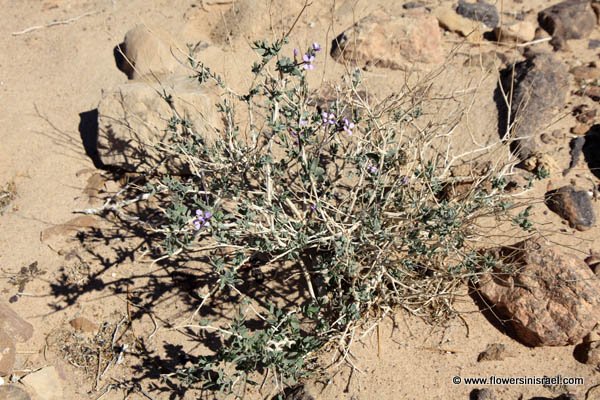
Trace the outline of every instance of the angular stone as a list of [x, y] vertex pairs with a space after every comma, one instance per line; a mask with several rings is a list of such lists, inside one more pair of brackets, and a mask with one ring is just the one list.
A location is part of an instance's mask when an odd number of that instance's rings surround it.
[[481, 23], [464, 17], [456, 13], [455, 10], [445, 7], [441, 7], [434, 10], [433, 13], [436, 17], [441, 27], [451, 32], [453, 32], [467, 38], [467, 40], [476, 42], [483, 40], [483, 31]]
[[[188, 120], [195, 131], [207, 136], [213, 134], [217, 116], [215, 104], [219, 101], [215, 88], [207, 83], [202, 85], [188, 77], [174, 77], [160, 85], [138, 82], [127, 83], [105, 93], [98, 108], [98, 136], [97, 149], [100, 158], [105, 165], [117, 166], [126, 170], [142, 172], [150, 170], [163, 160], [166, 154], [155, 146], [168, 143], [172, 133], [167, 131], [169, 120], [176, 115]], [[181, 161], [176, 158], [165, 165], [175, 173], [186, 173], [186, 168]], [[166, 93], [167, 99], [160, 94]]]
[[519, 21], [509, 25], [502, 25], [494, 28], [494, 33], [497, 40], [502, 42], [515, 43], [522, 43], [532, 41], [535, 37], [536, 27], [530, 21]]
[[457, 13], [469, 19], [481, 22], [491, 28], [497, 27], [499, 20], [498, 13], [495, 6], [487, 3], [483, 0], [479, 0], [475, 3], [469, 3], [464, 0], [460, 0], [456, 10]]
[[[569, 82], [567, 67], [563, 62], [548, 54], [542, 53], [528, 57], [525, 61], [515, 64], [514, 69], [510, 66], [502, 72], [502, 85], [506, 93], [514, 86], [511, 105], [512, 143], [513, 149], [521, 160], [527, 159], [534, 154], [540, 152], [540, 135], [542, 130], [555, 113], [562, 109], [566, 103]], [[505, 103], [498, 106], [505, 108]], [[511, 81], [514, 78], [514, 85]]]
[[600, 368], [600, 336], [597, 331], [592, 331], [584, 338], [581, 344], [577, 346], [578, 353], [582, 355], [581, 361], [596, 368]]
[[504, 344], [494, 343], [488, 345], [484, 351], [479, 354], [477, 360], [478, 362], [487, 361], [501, 361], [505, 359], [509, 355]]
[[30, 396], [24, 390], [17, 386], [13, 384], [4, 385], [0, 386], [0, 400], [31, 400]]
[[115, 56], [119, 69], [125, 73], [129, 79], [138, 79], [150, 75], [154, 77], [172, 73], [177, 69], [179, 63], [173, 55], [167, 34], [158, 29], [151, 29], [144, 25], [138, 25], [126, 33], [123, 43], [119, 44], [115, 50]]
[[557, 248], [548, 246], [540, 239], [532, 239], [493, 251], [495, 257], [518, 268], [511, 274], [495, 270], [481, 277], [477, 289], [494, 313], [504, 320], [511, 328], [516, 339], [528, 346], [561, 346], [577, 343], [590, 332], [600, 318], [600, 284], [588, 266], [579, 258], [563, 253]]
[[79, 317], [72, 319], [69, 323], [73, 329], [86, 333], [95, 333], [98, 329], [98, 325], [88, 319], [84, 317]]
[[11, 374], [15, 363], [16, 355], [16, 351], [15, 344], [13, 338], [8, 335], [4, 331], [0, 330], [0, 376], [6, 376]]
[[6, 304], [4, 303], [0, 303], [0, 329], [2, 330], [17, 342], [24, 342], [30, 339], [33, 334], [33, 326], [23, 319]]
[[540, 11], [538, 15], [539, 25], [552, 35], [552, 43], [555, 49], [564, 49], [567, 45], [567, 40], [572, 39], [581, 39], [589, 36], [596, 26], [596, 16], [589, 0], [566, 0]]
[[586, 190], [580, 190], [571, 186], [566, 186], [558, 189], [547, 192], [545, 196], [545, 202], [548, 207], [568, 222], [570, 226], [582, 231], [591, 228], [595, 223], [595, 214], [590, 196]]
[[22, 378], [21, 381], [25, 386], [32, 389], [40, 400], [64, 400], [62, 381], [58, 372], [54, 366], [49, 366], [29, 374]]
[[346, 62], [363, 67], [367, 65], [376, 67], [405, 70], [414, 67], [414, 63], [442, 63], [444, 56], [442, 49], [441, 33], [435, 18], [418, 10], [401, 17], [393, 17], [381, 12], [374, 13], [362, 19], [355, 25], [338, 36], [332, 43], [331, 56], [338, 62]]

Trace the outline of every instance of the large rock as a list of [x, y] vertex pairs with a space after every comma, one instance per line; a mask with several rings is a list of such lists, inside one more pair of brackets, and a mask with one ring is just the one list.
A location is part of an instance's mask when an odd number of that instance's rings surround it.
[[24, 390], [17, 386], [13, 384], [4, 385], [0, 386], [0, 400], [31, 400], [30, 396]]
[[516, 339], [529, 346], [559, 346], [577, 343], [588, 334], [600, 319], [600, 284], [591, 270], [583, 261], [573, 256], [561, 253], [559, 249], [547, 246], [539, 239], [529, 239], [513, 246], [496, 250], [495, 256], [517, 266], [518, 270], [513, 274], [504, 273], [497, 271], [483, 275], [478, 284], [478, 290], [494, 313], [504, 319], [512, 329]]
[[581, 231], [589, 229], [594, 225], [596, 220], [591, 198], [586, 190], [581, 190], [571, 186], [565, 186], [558, 189], [547, 192], [545, 196], [545, 202], [548, 207], [568, 222], [570, 226]]
[[331, 55], [336, 60], [340, 62], [349, 62], [356, 65], [363, 66], [368, 65], [376, 67], [405, 70], [414, 67], [414, 63], [441, 63], [444, 58], [442, 47], [441, 33], [435, 18], [421, 11], [414, 10], [401, 17], [393, 17], [380, 12], [374, 13], [360, 20], [352, 27], [341, 34], [333, 41]]
[[[539, 136], [541, 132], [556, 113], [565, 106], [568, 92], [569, 76], [566, 64], [549, 54], [542, 53], [531, 56], [524, 61], [517, 63], [513, 68], [509, 67], [502, 72], [502, 84], [505, 93], [510, 93], [510, 88], [515, 87], [510, 104], [510, 120], [512, 127], [513, 150], [521, 160], [525, 160], [539, 151], [541, 145]], [[498, 106], [503, 110], [507, 108], [503, 98]]]
[[481, 22], [491, 28], [493, 28], [497, 26], [499, 22], [499, 16], [495, 6], [492, 4], [487, 3], [483, 0], [478, 0], [474, 3], [470, 3], [464, 0], [459, 0], [459, 3], [456, 9], [457, 13], [469, 19]]
[[144, 25], [138, 25], [126, 33], [124, 41], [115, 48], [115, 56], [118, 68], [122, 71], [131, 79], [138, 79], [147, 76], [155, 77], [172, 73], [177, 69], [180, 64], [175, 55], [177, 52], [177, 47], [170, 38], [168, 34], [158, 29], [152, 29]]
[[31, 373], [22, 378], [21, 381], [25, 386], [31, 389], [37, 396], [38, 400], [64, 400], [63, 385], [62, 380], [57, 370], [54, 366], [48, 366]]
[[[133, 82], [121, 85], [105, 93], [98, 108], [98, 139], [97, 148], [99, 157], [105, 165], [110, 165], [133, 171], [146, 171], [157, 165], [167, 154], [155, 147], [160, 143], [168, 143], [171, 133], [167, 131], [169, 120], [177, 115], [190, 121], [196, 132], [206, 134], [212, 132], [211, 126], [215, 125], [217, 116], [215, 104], [219, 101], [215, 88], [207, 83], [202, 85], [187, 77], [177, 77], [161, 83], [161, 85], [142, 82]], [[174, 173], [186, 171], [181, 162], [175, 160], [166, 164]]]
[[11, 338], [18, 342], [24, 342], [30, 339], [33, 334], [33, 326], [23, 319], [6, 304], [0, 302], [0, 329], [7, 333]]
[[16, 358], [16, 351], [15, 344], [12, 337], [5, 333], [4, 331], [0, 330], [0, 376], [6, 376], [12, 373]]
[[555, 49], [563, 49], [567, 45], [566, 41], [570, 39], [579, 39], [586, 38], [594, 30], [596, 23], [596, 15], [591, 5], [590, 0], [566, 0], [540, 11], [538, 15], [539, 25], [552, 35], [552, 43]]

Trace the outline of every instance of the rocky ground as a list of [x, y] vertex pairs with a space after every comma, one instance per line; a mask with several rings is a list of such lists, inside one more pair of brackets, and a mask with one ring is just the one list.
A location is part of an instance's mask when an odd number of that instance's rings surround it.
[[[148, 257], [150, 243], [125, 221], [116, 226], [90, 213], [74, 212], [101, 207], [132, 175], [114, 173], [114, 167], [142, 171], [156, 155], [148, 150], [170, 115], [156, 88], [171, 94], [178, 110], [197, 117], [196, 126], [213, 123], [213, 93], [199, 90], [189, 79], [188, 53], [222, 75], [234, 90], [247, 88], [251, 80], [250, 67], [255, 57], [249, 45], [255, 39], [276, 37], [290, 29], [303, 4], [292, 0], [211, 1], [71, 0], [20, 1], [0, 0], [0, 106], [0, 266], [2, 273], [0, 311], [0, 399], [196, 398], [210, 395], [174, 388], [169, 373], [196, 355], [197, 339], [176, 330], [195, 309], [201, 284], [190, 272], [167, 270]], [[511, 0], [474, 4], [463, 1], [342, 1], [314, 0], [296, 23], [286, 52], [318, 42], [324, 47], [309, 78], [312, 86], [326, 88], [352, 65], [359, 67], [375, 99], [404, 89], [412, 81], [430, 78], [437, 108], [424, 111], [434, 121], [457, 120], [450, 139], [452, 152], [461, 153], [506, 140], [504, 155], [520, 161], [509, 183], [531, 201], [530, 218], [539, 228], [540, 238], [516, 243], [507, 256], [524, 265], [517, 277], [487, 276], [481, 278], [476, 295], [464, 295], [457, 300], [463, 315], [442, 326], [431, 326], [400, 311], [376, 330], [367, 330], [352, 344], [352, 365], [333, 369], [290, 394], [287, 398], [350, 399], [521, 399], [542, 398], [599, 399], [600, 341], [598, 305], [600, 298], [600, 246], [597, 221], [600, 75], [600, 3], [595, 0]], [[583, 385], [468, 385], [464, 378], [495, 376], [583, 377]], [[269, 390], [251, 389], [248, 398], [269, 398]], [[334, 356], [322, 354], [324, 366]], [[506, 243], [490, 239], [490, 246]], [[480, 312], [493, 305], [492, 312]]]

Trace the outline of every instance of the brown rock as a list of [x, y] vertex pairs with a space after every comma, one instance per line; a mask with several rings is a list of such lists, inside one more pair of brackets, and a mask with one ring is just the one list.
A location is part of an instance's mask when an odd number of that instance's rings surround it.
[[568, 221], [570, 226], [581, 231], [589, 229], [595, 224], [595, 215], [590, 196], [586, 190], [580, 190], [571, 186], [567, 186], [547, 192], [545, 196], [545, 202], [548, 207], [564, 219]]
[[33, 326], [24, 320], [5, 303], [0, 303], [0, 329], [7, 334], [17, 342], [24, 342], [30, 339], [33, 334]]
[[79, 317], [72, 319], [69, 323], [75, 330], [80, 331], [86, 333], [93, 333], [97, 331], [98, 330], [98, 326], [94, 323], [88, 319], [84, 317]]
[[519, 21], [509, 25], [504, 25], [494, 28], [494, 33], [497, 40], [502, 42], [515, 43], [522, 43], [531, 41], [535, 38], [536, 26], [528, 21]]
[[553, 36], [552, 43], [555, 49], [562, 49], [566, 47], [566, 41], [570, 39], [581, 39], [587, 37], [594, 30], [596, 23], [596, 16], [592, 8], [589, 0], [566, 0], [540, 11], [538, 15], [538, 19], [540, 26]]
[[16, 351], [15, 344], [12, 338], [4, 332], [5, 331], [0, 330], [0, 376], [6, 376], [12, 373], [16, 357]]
[[570, 129], [570, 132], [576, 135], [580, 136], [584, 135], [588, 132], [591, 127], [591, 125], [583, 123], [578, 122], [575, 126]]
[[574, 355], [577, 360], [581, 362], [595, 367], [596, 369], [600, 367], [600, 328], [597, 324], [592, 331], [587, 335], [583, 339], [581, 343], [575, 347]]
[[574, 108], [572, 114], [576, 117], [577, 121], [583, 124], [587, 124], [591, 125], [595, 120], [598, 111], [594, 108], [590, 108], [585, 104], [581, 104]]
[[444, 57], [441, 45], [441, 33], [435, 18], [420, 11], [415, 11], [401, 17], [393, 17], [381, 12], [374, 13], [362, 19], [355, 25], [341, 34], [333, 41], [331, 55], [338, 62], [348, 62], [363, 67], [367, 65], [376, 67], [405, 70], [414, 67], [414, 63], [434, 64], [441, 63]]
[[13, 384], [4, 385], [0, 386], [0, 400], [31, 400], [30, 396], [24, 390], [17, 386]]
[[543, 128], [556, 112], [560, 110], [565, 106], [568, 92], [568, 71], [564, 63], [551, 55], [543, 53], [531, 56], [523, 62], [515, 64], [514, 69], [510, 67], [502, 71], [502, 84], [504, 88], [513, 87], [512, 79], [514, 79], [514, 89], [511, 106], [511, 123], [513, 125], [512, 138], [516, 142], [512, 143], [513, 149], [520, 159], [524, 160], [536, 153], [541, 153], [539, 136]]
[[503, 361], [506, 357], [511, 356], [508, 354], [505, 344], [493, 343], [488, 345], [484, 351], [479, 354], [477, 360], [478, 362], [487, 361]]
[[570, 255], [561, 253], [559, 249], [547, 245], [539, 239], [530, 239], [511, 246], [494, 250], [495, 256], [509, 264], [519, 268], [512, 274], [497, 271], [484, 275], [478, 285], [479, 292], [495, 314], [506, 320], [513, 332], [516, 339], [529, 346], [559, 346], [577, 343], [590, 332], [600, 318], [600, 284], [586, 264], [581, 260]]
[[129, 79], [138, 79], [148, 75], [157, 76], [173, 73], [176, 69], [179, 63], [174, 57], [175, 51], [171, 51], [172, 46], [169, 42], [168, 35], [158, 29], [151, 29], [143, 25], [138, 25], [126, 33], [124, 40], [115, 50], [115, 55], [119, 69], [125, 73]]
[[445, 7], [441, 7], [434, 10], [433, 12], [438, 21], [440, 26], [448, 31], [456, 33], [466, 38], [470, 41], [476, 42], [482, 40], [484, 30], [481, 23], [464, 17], [456, 13], [453, 9]]
[[[181, 117], [186, 117], [197, 132], [202, 132], [208, 140], [211, 132], [216, 132], [211, 127], [216, 123], [217, 116], [215, 104], [218, 100], [215, 87], [208, 84], [201, 85], [196, 81], [186, 77], [175, 77], [158, 85], [138, 82], [127, 83], [105, 93], [98, 108], [98, 154], [104, 164], [118, 166], [129, 171], [148, 171], [159, 163], [166, 154], [155, 147], [160, 143], [168, 144], [171, 133], [166, 131], [168, 122], [174, 113], [174, 108]], [[177, 159], [166, 166], [175, 173], [186, 173], [185, 166]], [[164, 91], [170, 96], [172, 106], [159, 94]]]
[[578, 82], [585, 81], [592, 81], [600, 79], [600, 69], [595, 65], [589, 65], [585, 66], [581, 66], [571, 69], [571, 73]]

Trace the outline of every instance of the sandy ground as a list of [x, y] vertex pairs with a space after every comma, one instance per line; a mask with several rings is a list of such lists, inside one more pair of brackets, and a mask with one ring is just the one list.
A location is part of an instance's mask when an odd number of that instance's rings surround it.
[[[18, 344], [17, 376], [51, 364], [61, 371], [65, 399], [95, 399], [105, 392], [104, 399], [121, 399], [130, 388], [132, 398], [145, 398], [137, 389], [142, 388], [154, 399], [171, 399], [169, 389], [159, 381], [157, 371], [167, 359], [176, 360], [183, 348], [193, 351], [194, 341], [164, 328], [150, 338], [156, 324], [180, 321], [189, 313], [189, 299], [178, 284], [168, 283], [172, 277], [130, 251], [140, 240], [118, 240], [116, 235], [97, 238], [92, 246], [76, 241], [74, 232], [61, 225], [75, 217], [72, 211], [88, 207], [97, 171], [83, 149], [80, 133], [81, 114], [97, 108], [103, 91], [128, 80], [115, 66], [112, 50], [134, 24], [145, 23], [179, 33], [183, 21], [194, 21], [184, 29], [209, 43], [202, 60], [225, 74], [237, 86], [248, 82], [242, 73], [250, 64], [230, 60], [250, 60], [248, 40], [271, 35], [269, 19], [277, 31], [288, 23], [300, 6], [291, 0], [275, 1], [270, 15], [248, 14], [234, 25], [231, 43], [220, 30], [228, 6], [185, 0], [166, 1], [120, 0], [0, 0], [0, 185], [15, 180], [17, 196], [6, 213], [0, 217], [0, 265], [5, 279], [0, 280], [1, 300], [6, 302], [18, 289], [8, 281], [12, 274], [35, 261], [45, 273], [27, 284], [25, 293], [11, 306], [35, 327], [33, 340]], [[373, 330], [354, 343], [352, 361], [356, 368], [353, 373], [346, 367], [329, 380], [311, 383], [321, 399], [466, 399], [473, 386], [452, 383], [452, 377], [558, 375], [585, 378], [585, 385], [566, 388], [531, 386], [493, 387], [499, 400], [558, 395], [568, 389], [582, 396], [599, 381], [597, 372], [573, 359], [574, 346], [530, 349], [505, 336], [478, 313], [470, 297], [463, 298], [464, 320], [456, 319], [447, 326], [433, 328], [398, 311], [395, 326], [388, 320], [379, 329], [379, 343]], [[80, 314], [100, 324], [142, 309], [127, 306], [130, 296], [138, 296], [154, 301], [156, 320], [140, 311], [134, 325], [135, 336], [144, 337], [149, 356], [126, 355], [126, 362], [95, 383], [96, 372], [75, 367], [47, 345], [69, 329], [67, 322]], [[495, 77], [476, 68], [462, 68], [462, 59], [488, 49], [485, 45], [460, 48], [462, 58], [446, 70], [446, 91], [470, 88], [477, 101], [465, 97], [460, 101], [471, 108], [458, 142], [468, 146], [468, 132], [492, 131], [487, 141], [494, 140], [495, 112], [490, 92], [495, 86]], [[326, 44], [353, 20], [383, 5], [398, 11], [402, 2], [328, 1], [317, 1], [296, 27], [291, 44], [303, 47], [316, 40]], [[559, 218], [540, 209], [536, 215], [560, 240], [582, 254], [597, 246], [597, 228], [580, 235], [560, 224]], [[367, 81], [384, 94], [402, 82], [403, 77], [376, 69], [365, 74]], [[477, 355], [490, 343], [505, 343], [512, 356], [503, 361], [477, 363]], [[564, 58], [573, 64], [597, 60], [597, 54], [586, 48], [586, 41], [575, 42]], [[343, 68], [329, 59], [318, 64], [315, 85], [341, 75]], [[504, 10], [540, 10], [550, 1], [505, 2]], [[16, 35], [24, 29], [79, 17], [65, 24], [51, 26]], [[139, 288], [150, 282], [168, 282], [151, 286], [160, 292], [153, 297]], [[554, 126], [566, 132], [574, 120], [566, 116]], [[564, 141], [554, 156], [563, 163], [568, 152]], [[458, 37], [445, 36], [448, 50], [459, 42]], [[41, 241], [41, 233], [53, 227], [51, 240]], [[530, 196], [539, 196], [547, 188], [539, 186]], [[132, 377], [140, 383], [124, 384]], [[181, 398], [195, 398], [191, 391]], [[181, 343], [181, 349], [168, 343]], [[600, 398], [598, 393], [587, 398]]]

